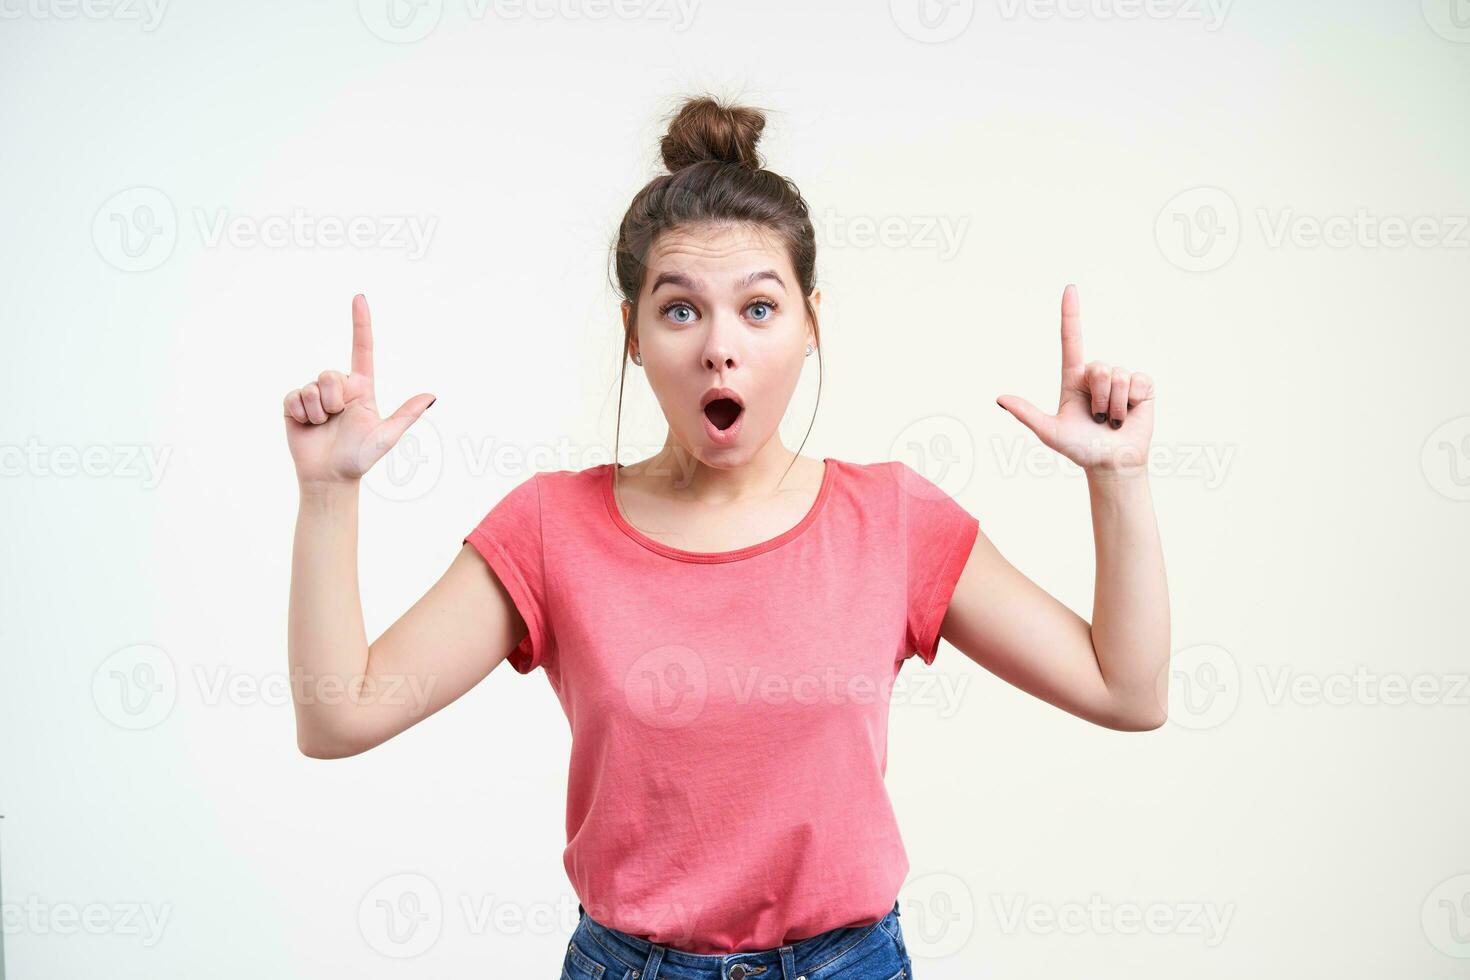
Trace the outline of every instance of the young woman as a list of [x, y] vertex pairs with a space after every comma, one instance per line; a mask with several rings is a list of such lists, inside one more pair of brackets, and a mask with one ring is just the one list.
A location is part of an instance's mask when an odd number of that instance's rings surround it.
[[[777, 430], [808, 357], [821, 352], [813, 229], [805, 202], [790, 181], [764, 169], [755, 149], [765, 120], [759, 111], [700, 98], [686, 101], [661, 144], [667, 168], [632, 199], [614, 247], [627, 361], [642, 368], [669, 424], [663, 450], [642, 462], [536, 474], [517, 485], [472, 529], [443, 577], [371, 646], [364, 636], [355, 557], [358, 481], [434, 400], [420, 394], [383, 420], [374, 401], [370, 315], [364, 297], [354, 297], [351, 373], [328, 371], [285, 398], [287, 436], [301, 488], [289, 613], [289, 664], [305, 678], [357, 678], [364, 686], [355, 701], [297, 698], [298, 747], [310, 757], [334, 758], [361, 753], [439, 710], [507, 659], [520, 674], [542, 666], [572, 726], [564, 865], [581, 905], [561, 974], [573, 980], [888, 980], [912, 975], [896, 898], [909, 866], [883, 782], [890, 686], [912, 654], [931, 664], [941, 637], [999, 677], [1078, 716], [1115, 730], [1153, 730], [1165, 720], [1169, 622], [1165, 576], [1145, 470], [1153, 413], [1152, 383], [1143, 375], [1083, 360], [1076, 289], [1062, 294], [1060, 405], [1053, 416], [1012, 395], [997, 399], [1048, 446], [1087, 469], [1098, 571], [1093, 623], [1086, 622], [1006, 562], [962, 506], [904, 463], [813, 459], [785, 448]], [[407, 676], [429, 691], [428, 702], [379, 695]]]

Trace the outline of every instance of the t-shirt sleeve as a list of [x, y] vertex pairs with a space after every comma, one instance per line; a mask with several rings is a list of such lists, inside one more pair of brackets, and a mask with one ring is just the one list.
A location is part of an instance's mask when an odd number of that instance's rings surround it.
[[508, 593], [527, 626], [528, 634], [507, 658], [518, 673], [528, 673], [542, 663], [551, 640], [547, 610], [540, 485], [536, 474], [509, 491], [463, 540], [473, 546], [489, 565]]
[[899, 487], [899, 525], [902, 530], [907, 558], [907, 638], [910, 654], [918, 653], [927, 666], [934, 662], [940, 637], [940, 628], [954, 591], [978, 534], [980, 523], [946, 492], [902, 461], [895, 461]]

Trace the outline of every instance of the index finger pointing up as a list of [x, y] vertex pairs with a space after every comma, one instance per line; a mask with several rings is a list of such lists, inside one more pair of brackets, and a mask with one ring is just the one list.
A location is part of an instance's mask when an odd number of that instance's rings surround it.
[[1080, 306], [1076, 285], [1068, 284], [1064, 290], [1061, 307], [1061, 332], [1062, 368], [1064, 373], [1073, 368], [1080, 368], [1083, 364], [1083, 353], [1080, 320]]
[[372, 377], [373, 371], [373, 349], [370, 314], [365, 296], [356, 293], [352, 302], [353, 337], [350, 366], [351, 374]]

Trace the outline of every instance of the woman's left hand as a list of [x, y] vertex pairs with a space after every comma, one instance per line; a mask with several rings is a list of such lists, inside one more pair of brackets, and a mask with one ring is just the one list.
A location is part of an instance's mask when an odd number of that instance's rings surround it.
[[1148, 374], [1110, 366], [1102, 361], [1083, 362], [1079, 304], [1075, 285], [1064, 288], [1061, 311], [1062, 366], [1059, 405], [1055, 415], [1047, 415], [1026, 400], [1012, 395], [1001, 395], [996, 401], [1036, 434], [1043, 443], [1088, 471], [1145, 471], [1153, 425], [1154, 385]]

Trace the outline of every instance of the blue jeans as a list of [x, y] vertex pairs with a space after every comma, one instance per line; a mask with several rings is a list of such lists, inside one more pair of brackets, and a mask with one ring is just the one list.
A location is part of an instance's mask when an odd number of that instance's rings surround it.
[[719, 955], [693, 954], [650, 942], [596, 922], [579, 903], [580, 920], [569, 941], [560, 980], [782, 980], [908, 980], [914, 975], [899, 922], [899, 907], [896, 901], [893, 909], [875, 924], [857, 927], [841, 927], [778, 948]]

